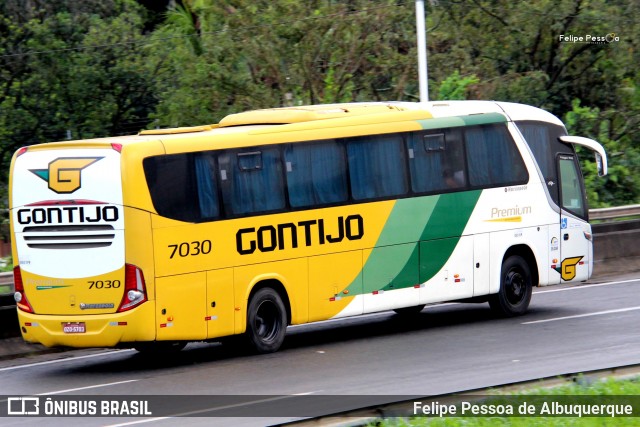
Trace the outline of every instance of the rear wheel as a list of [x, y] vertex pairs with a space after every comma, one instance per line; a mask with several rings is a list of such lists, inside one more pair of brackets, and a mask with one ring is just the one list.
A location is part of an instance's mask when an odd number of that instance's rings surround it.
[[250, 302], [247, 313], [247, 323], [246, 336], [252, 348], [259, 353], [268, 353], [277, 351], [283, 343], [286, 331], [287, 321], [287, 316], [286, 309], [278, 292], [271, 288], [262, 288], [255, 293]]
[[520, 256], [514, 255], [506, 259], [503, 263], [501, 273], [501, 279], [500, 288], [497, 294], [491, 296], [489, 302], [491, 308], [497, 315], [508, 317], [524, 314], [527, 310], [532, 296], [532, 279], [529, 266], [525, 260]]

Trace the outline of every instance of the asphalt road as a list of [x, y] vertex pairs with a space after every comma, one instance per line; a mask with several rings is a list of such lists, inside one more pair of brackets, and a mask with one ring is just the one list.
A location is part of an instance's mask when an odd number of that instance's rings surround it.
[[[407, 319], [389, 312], [290, 328], [284, 347], [278, 353], [260, 356], [246, 356], [218, 344], [191, 344], [182, 352], [170, 358], [146, 358], [131, 350], [110, 351], [82, 350], [0, 362], [0, 395], [222, 395], [403, 395], [428, 396], [475, 389], [552, 376], [640, 363], [640, 273], [591, 283], [535, 289], [529, 313], [523, 316], [509, 319], [494, 318], [486, 304], [444, 304], [425, 308], [420, 315]], [[152, 420], [148, 418], [55, 418], [46, 420], [48, 425], [125, 425], [130, 422], [153, 425], [265, 425], [292, 419], [236, 418], [165, 418]], [[4, 418], [2, 425], [33, 425], [34, 419]], [[247, 416], [252, 406], [246, 405]]]

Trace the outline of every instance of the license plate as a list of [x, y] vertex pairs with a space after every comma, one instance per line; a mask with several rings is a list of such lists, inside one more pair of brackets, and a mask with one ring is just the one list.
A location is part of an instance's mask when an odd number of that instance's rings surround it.
[[64, 333], [69, 334], [85, 333], [86, 331], [86, 326], [84, 322], [70, 322], [68, 323], [64, 323], [62, 324]]

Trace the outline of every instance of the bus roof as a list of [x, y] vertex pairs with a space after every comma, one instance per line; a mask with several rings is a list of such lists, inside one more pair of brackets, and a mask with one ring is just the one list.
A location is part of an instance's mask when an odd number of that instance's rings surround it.
[[408, 109], [398, 104], [384, 103], [347, 103], [345, 104], [332, 104], [286, 107], [248, 111], [229, 115], [225, 117], [220, 121], [219, 126], [223, 127], [244, 125], [251, 124], [288, 124], [321, 120], [350, 117], [373, 114], [381, 114], [398, 111], [405, 111]]
[[490, 101], [461, 100], [457, 101], [435, 101], [424, 103], [414, 103], [415, 107], [424, 109], [428, 111], [435, 117], [444, 117], [462, 115], [468, 115], [482, 113], [495, 112], [505, 114], [512, 121], [535, 120], [544, 121], [561, 126], [565, 126], [556, 116], [542, 109], [528, 105], [508, 102]]
[[222, 119], [219, 124], [220, 127], [236, 126], [252, 124], [287, 124], [330, 119], [352, 117], [362, 115], [392, 113], [402, 111], [422, 110], [429, 113], [433, 118], [471, 115], [485, 113], [498, 113], [505, 114], [511, 121], [528, 120], [540, 120], [563, 126], [562, 122], [552, 114], [536, 107], [517, 103], [490, 101], [459, 100], [457, 101], [435, 101], [422, 103], [408, 102], [394, 102], [354, 103], [317, 105], [275, 108], [249, 111], [230, 115]]
[[283, 131], [282, 125], [287, 125], [287, 131], [307, 131], [327, 127], [326, 119], [331, 121], [330, 127], [381, 125], [381, 124], [404, 121], [426, 121], [450, 117], [466, 117], [489, 113], [505, 115], [508, 121], [539, 120], [563, 126], [562, 122], [555, 116], [541, 109], [523, 104], [491, 101], [462, 101], [435, 101], [423, 103], [413, 102], [371, 102], [313, 105], [285, 107], [247, 111], [226, 116], [217, 124], [210, 124], [199, 126], [144, 130], [135, 135], [57, 142], [39, 145], [38, 148], [57, 149], [82, 146], [87, 147], [124, 146], [132, 144], [162, 140], [164, 143], [170, 140], [181, 140], [186, 136], [201, 137], [207, 135], [225, 135], [255, 133], [269, 133]]

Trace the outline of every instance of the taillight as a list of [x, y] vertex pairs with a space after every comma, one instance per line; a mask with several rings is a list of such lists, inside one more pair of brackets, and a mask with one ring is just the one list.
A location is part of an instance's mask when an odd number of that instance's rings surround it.
[[33, 313], [34, 311], [27, 298], [24, 289], [24, 287], [21, 275], [21, 271], [19, 266], [15, 266], [13, 270], [14, 278], [14, 289], [15, 287], [14, 299], [18, 308], [23, 311]]
[[146, 287], [142, 270], [134, 265], [126, 264], [125, 267], [125, 286], [123, 298], [117, 311], [122, 312], [132, 309], [146, 301], [147, 302]]

